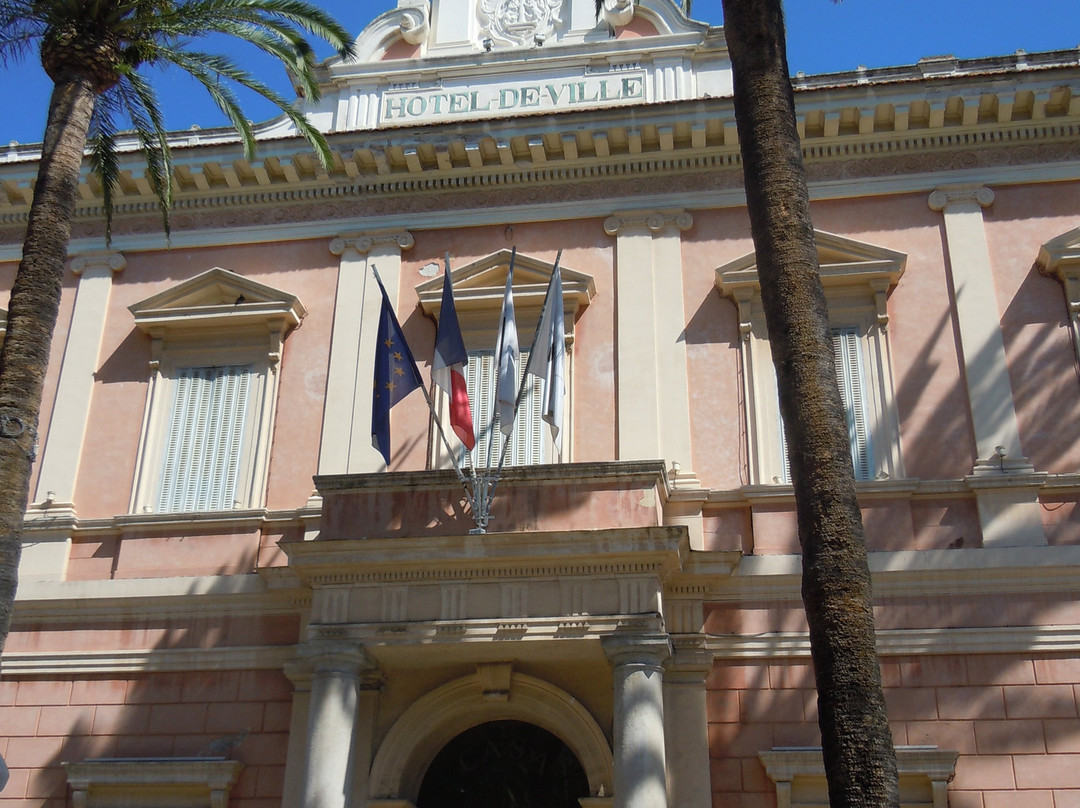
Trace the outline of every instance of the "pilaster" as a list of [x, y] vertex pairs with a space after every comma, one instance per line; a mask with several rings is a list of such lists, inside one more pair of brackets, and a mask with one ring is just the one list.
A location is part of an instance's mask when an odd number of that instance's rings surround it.
[[286, 664], [284, 672], [293, 684], [293, 693], [282, 800], [282, 805], [301, 805], [304, 786], [304, 778], [307, 765], [307, 730], [309, 722], [312, 679], [312, 667], [310, 659], [296, 659]]
[[[983, 210], [993, 204], [994, 193], [984, 185], [936, 189], [928, 199], [931, 209], [943, 212], [948, 256], [972, 423], [975, 436], [977, 457], [970, 481], [976, 493], [984, 546], [1045, 545], [1046, 541], [1035, 487], [1028, 482], [1035, 469], [1023, 454], [994, 285], [990, 255], [984, 225]], [[994, 478], [991, 485], [979, 485], [981, 476]], [[1016, 485], [1004, 483], [1003, 476], [1016, 479]]]
[[70, 530], [64, 527], [73, 526], [75, 515], [74, 491], [79, 467], [111, 292], [113, 274], [124, 270], [126, 259], [118, 252], [104, 251], [79, 255], [70, 262], [71, 271], [79, 278], [74, 306], [60, 370], [56, 395], [49, 423], [34, 500], [27, 513], [27, 520], [48, 519], [58, 525], [55, 534], [24, 549], [19, 575], [25, 579], [61, 579], [65, 571], [70, 542]]
[[371, 472], [381, 470], [383, 463], [380, 453], [371, 446], [371, 386], [374, 375], [375, 338], [381, 306], [381, 298], [372, 268], [377, 268], [391, 302], [396, 308], [402, 252], [412, 247], [415, 242], [410, 232], [394, 230], [342, 235], [330, 241], [329, 250], [340, 258], [318, 470], [320, 475]]
[[664, 715], [669, 805], [684, 808], [711, 808], [712, 803], [705, 681], [712, 665], [712, 654], [703, 648], [703, 637], [699, 635], [674, 641], [674, 653], [667, 663], [664, 673]]
[[664, 808], [668, 805], [663, 682], [664, 663], [671, 657], [671, 645], [666, 635], [615, 636], [603, 639], [603, 648], [613, 666], [614, 719], [613, 736], [614, 782], [614, 808]]
[[618, 297], [616, 335], [619, 460], [664, 458], [665, 462], [679, 465], [673, 481], [677, 488], [700, 488], [700, 482], [692, 470], [691, 436], [686, 348], [682, 336], [686, 321], [683, 300], [681, 233], [693, 227], [692, 215], [683, 211], [656, 211], [614, 215], [603, 222], [606, 234], [616, 236], [616, 282]]

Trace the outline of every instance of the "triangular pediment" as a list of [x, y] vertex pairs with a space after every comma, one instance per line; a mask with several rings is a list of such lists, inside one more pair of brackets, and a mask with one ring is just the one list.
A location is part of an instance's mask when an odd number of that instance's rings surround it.
[[194, 331], [220, 328], [265, 328], [282, 333], [299, 324], [307, 310], [296, 296], [217, 266], [175, 286], [147, 298], [129, 307], [140, 329], [155, 336], [161, 336], [172, 330]]
[[1076, 228], [1050, 240], [1041, 246], [1037, 263], [1042, 274], [1058, 279], [1063, 285], [1071, 310], [1080, 304], [1080, 228]]
[[1042, 245], [1039, 256], [1039, 264], [1044, 274], [1055, 275], [1063, 265], [1080, 266], [1080, 227], [1079, 227], [1054, 238]]
[[[825, 287], [869, 285], [875, 290], [884, 290], [896, 284], [903, 273], [906, 262], [906, 254], [878, 246], [822, 231], [814, 230], [822, 281]], [[752, 252], [716, 269], [715, 285], [722, 294], [736, 296], [760, 292], [756, 255]]]
[[[497, 312], [501, 306], [512, 253], [510, 249], [504, 249], [451, 271], [455, 303], [459, 312], [491, 310]], [[515, 307], [522, 309], [539, 309], [543, 301], [555, 264], [519, 252], [514, 260], [513, 288]], [[595, 282], [592, 276], [560, 265], [566, 316], [572, 317], [589, 303], [595, 294]], [[416, 290], [425, 313], [438, 319], [441, 308], [443, 279], [441, 274], [417, 286]]]

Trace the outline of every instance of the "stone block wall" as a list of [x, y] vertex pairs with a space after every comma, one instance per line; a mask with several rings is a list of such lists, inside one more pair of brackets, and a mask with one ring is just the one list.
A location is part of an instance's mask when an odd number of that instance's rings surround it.
[[[895, 744], [909, 746], [931, 745], [959, 752], [955, 778], [948, 786], [949, 808], [1063, 808], [1080, 805], [1080, 714], [1076, 708], [1080, 686], [1080, 660], [1067, 653], [1053, 654], [992, 654], [893, 656], [882, 658], [883, 685]], [[807, 660], [717, 661], [709, 678], [707, 700], [714, 808], [771, 808], [776, 805], [776, 791], [757, 755], [775, 747], [819, 746], [813, 671]]]
[[281, 808], [293, 686], [277, 671], [250, 670], [141, 674], [122, 678], [114, 676], [7, 678], [0, 685], [0, 704], [4, 721], [0, 749], [11, 771], [11, 780], [0, 795], [2, 808], [65, 808], [69, 803], [69, 791], [62, 763], [97, 758], [168, 758], [225, 756], [245, 764], [228, 804], [233, 808]]

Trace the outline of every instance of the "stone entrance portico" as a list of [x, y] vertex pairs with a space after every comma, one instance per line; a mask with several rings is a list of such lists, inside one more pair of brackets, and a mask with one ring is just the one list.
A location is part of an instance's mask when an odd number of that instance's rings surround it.
[[[640, 462], [514, 469], [504, 483], [500, 524], [514, 525], [511, 532], [470, 535], [462, 528], [455, 479], [448, 473], [319, 477], [323, 530], [315, 540], [284, 545], [291, 567], [312, 590], [311, 618], [293, 681], [310, 681], [310, 695], [295, 699], [293, 726], [307, 726], [306, 743], [293, 745], [286, 790], [302, 795], [304, 808], [414, 804], [427, 767], [442, 748], [463, 731], [488, 721], [517, 720], [540, 726], [566, 743], [587, 773], [590, 807], [663, 808], [671, 791], [667, 771], [680, 759], [694, 759], [705, 733], [705, 712], [679, 709], [680, 728], [665, 726], [665, 701], [704, 700], [704, 677], [687, 677], [680, 667], [674, 696], [665, 692], [664, 676], [674, 645], [689, 648], [682, 619], [676, 636], [664, 616], [666, 593], [681, 582], [690, 553], [687, 528], [663, 523], [667, 489], [661, 464]], [[677, 805], [703, 808], [711, 803], [707, 781], [681, 778]], [[418, 529], [417, 501], [429, 506], [424, 529]], [[407, 513], [398, 506], [405, 490], [414, 506]]]

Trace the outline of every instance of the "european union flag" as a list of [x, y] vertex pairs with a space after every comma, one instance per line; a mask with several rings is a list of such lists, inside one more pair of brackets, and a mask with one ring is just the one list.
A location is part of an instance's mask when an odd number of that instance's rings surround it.
[[375, 362], [372, 419], [372, 444], [382, 455], [388, 466], [390, 462], [391, 447], [390, 436], [390, 409], [411, 392], [423, 384], [415, 361], [405, 340], [382, 283], [376, 273], [376, 277], [382, 297], [382, 306], [378, 329]]

